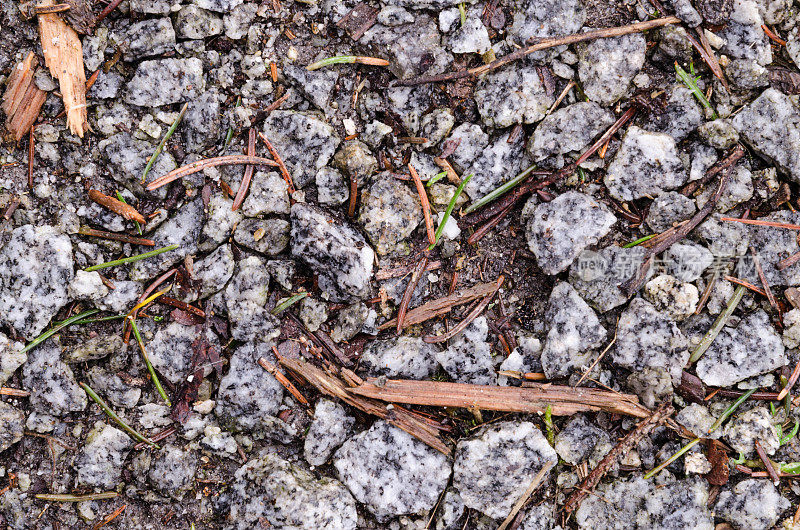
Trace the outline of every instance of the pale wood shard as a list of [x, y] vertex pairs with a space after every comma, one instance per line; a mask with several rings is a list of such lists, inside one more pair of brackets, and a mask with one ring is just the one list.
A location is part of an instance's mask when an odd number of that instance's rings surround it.
[[[75, 30], [71, 27], [56, 13], [38, 15], [41, 42], [46, 65], [50, 71], [52, 76], [58, 79], [67, 118], [67, 123], [71, 132], [82, 138], [88, 129], [86, 101], [86, 79], [83, 60], [82, 44]], [[36, 6], [51, 6], [55, 4], [55, 0], [41, 0]]]
[[35, 55], [31, 52], [24, 60], [15, 67], [9, 77], [0, 107], [6, 116], [6, 127], [13, 136], [15, 141], [21, 140], [30, 130], [38, 116], [47, 95], [35, 85], [33, 79], [37, 62]]
[[581, 387], [577, 388], [547, 384], [526, 383], [524, 387], [512, 387], [428, 381], [402, 380], [379, 381], [375, 378], [348, 390], [352, 394], [389, 402], [419, 405], [464, 408], [525, 413], [544, 413], [550, 405], [553, 415], [570, 415], [581, 412], [596, 412], [603, 411], [642, 418], [650, 416], [650, 411], [639, 404], [637, 396], [609, 391]]

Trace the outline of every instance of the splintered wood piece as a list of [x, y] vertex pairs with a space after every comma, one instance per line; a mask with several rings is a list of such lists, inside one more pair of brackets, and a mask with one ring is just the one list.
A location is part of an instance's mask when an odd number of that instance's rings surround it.
[[37, 61], [35, 55], [31, 52], [24, 60], [15, 67], [9, 77], [0, 107], [6, 115], [6, 127], [13, 136], [16, 142], [21, 140], [31, 129], [37, 117], [46, 98], [46, 94], [35, 85], [33, 78]]
[[[374, 399], [351, 394], [343, 380], [338, 377], [331, 375], [317, 367], [299, 359], [282, 357], [279, 363], [308, 382], [320, 392], [331, 397], [337, 398], [354, 407], [366, 413], [374, 415], [403, 430], [447, 456], [451, 456], [451, 449], [439, 438], [439, 434], [435, 427], [424, 421], [421, 417], [409, 410], [399, 406], [388, 407], [386, 404]], [[344, 373], [352, 378], [358, 378], [354, 373], [343, 369]]]
[[[86, 78], [84, 68], [82, 46], [81, 42], [76, 31], [71, 27], [56, 13], [38, 15], [40, 35], [46, 65], [49, 69], [53, 77], [58, 79], [67, 117], [67, 123], [71, 132], [82, 138], [88, 129], [86, 101]], [[41, 0], [39, 6], [51, 6], [55, 4], [55, 0]]]
[[479, 385], [432, 381], [394, 380], [380, 381], [372, 379], [347, 391], [357, 395], [395, 403], [501, 411], [505, 412], [542, 413], [550, 406], [554, 415], [570, 415], [580, 412], [594, 412], [603, 411], [643, 418], [650, 415], [650, 411], [639, 404], [636, 396], [609, 391], [579, 387], [581, 388], [545, 384], [527, 383], [522, 387]]
[[[483, 297], [495, 291], [497, 286], [497, 282], [489, 282], [476, 285], [460, 292], [430, 301], [409, 311], [406, 315], [404, 322], [404, 327], [410, 326], [447, 313], [455, 306], [464, 304], [481, 297]], [[380, 330], [391, 328], [396, 326], [396, 319], [392, 319], [379, 327]]]

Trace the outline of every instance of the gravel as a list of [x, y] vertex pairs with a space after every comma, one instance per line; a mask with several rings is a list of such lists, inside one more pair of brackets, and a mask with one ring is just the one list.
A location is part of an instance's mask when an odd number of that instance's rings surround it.
[[453, 483], [466, 506], [479, 511], [494, 519], [501, 519], [507, 516], [516, 500], [517, 493], [524, 490], [530, 484], [531, 476], [548, 463], [555, 463], [558, 457], [541, 432], [533, 423], [506, 421], [484, 428], [473, 437], [463, 440], [457, 445], [453, 470]]
[[371, 428], [347, 440], [334, 454], [333, 463], [339, 478], [347, 487], [355, 499], [364, 504], [379, 522], [385, 522], [395, 515], [425, 513], [433, 507], [450, 479], [451, 469], [446, 457], [418, 441], [405, 432], [382, 421], [376, 421]]
[[610, 228], [616, 221], [616, 217], [605, 207], [586, 194], [570, 191], [561, 195], [551, 202], [541, 204], [536, 207], [526, 226], [526, 235], [529, 249], [536, 255], [538, 265], [545, 273], [553, 275], [567, 269], [584, 248], [595, 243], [609, 232]]
[[[38, 57], [31, 79], [46, 96], [32, 133], [15, 142], [5, 119], [0, 129], [0, 528], [90, 528], [125, 506], [116, 523], [136, 528], [447, 529], [496, 529], [545, 462], [555, 464], [514, 522], [517, 528], [788, 528], [798, 495], [789, 479], [776, 485], [729, 464], [727, 484], [716, 484], [720, 463], [703, 442], [648, 480], [642, 477], [687, 442], [662, 424], [619, 458], [568, 522], [559, 517], [566, 499], [606, 453], [635, 428], [638, 418], [594, 410], [545, 419], [541, 414], [372, 400], [309, 381], [284, 365], [299, 359], [349, 386], [394, 384], [388, 380], [479, 386], [497, 392], [526, 392], [543, 385], [581, 396], [584, 388], [623, 394], [651, 410], [670, 402], [674, 420], [697, 436], [719, 439], [733, 460], [756, 471], [755, 441], [782, 465], [800, 461], [796, 437], [783, 444], [798, 415], [750, 398], [709, 435], [708, 429], [734, 401], [731, 391], [777, 392], [798, 361], [800, 265], [777, 266], [800, 251], [795, 231], [723, 220], [746, 217], [774, 223], [800, 224], [794, 199], [799, 181], [798, 18], [792, 0], [662, 0], [658, 14], [647, 2], [422, 0], [258, 2], [251, 0], [130, 0], [117, 6], [89, 32], [79, 31], [86, 75], [88, 127], [81, 139], [64, 128], [62, 94], [69, 88], [52, 77], [42, 58], [37, 20], [6, 0], [0, 8], [0, 92], [30, 50]], [[674, 15], [683, 21], [646, 31], [547, 48], [448, 82], [420, 82], [413, 78], [476, 69], [542, 40]], [[726, 173], [728, 185], [704, 222], [655, 255], [648, 254], [661, 239], [642, 240], [672, 229], [709, 203], [721, 176], [705, 174], [741, 144], [746, 151]], [[285, 168], [225, 164], [206, 168], [149, 191], [147, 184], [187, 164], [248, 152], [248, 131], [258, 133], [254, 154], [285, 161]], [[698, 362], [687, 361], [734, 295], [733, 276], [763, 288], [752, 257], [756, 254], [777, 304], [748, 289]], [[411, 164], [424, 182], [434, 224], [440, 223], [460, 181], [471, 175], [436, 246], [428, 251], [420, 198], [408, 175]], [[136, 340], [125, 341], [121, 321], [147, 293], [167, 287], [170, 292], [137, 311], [143, 344], [172, 406], [156, 390]], [[487, 209], [465, 210], [530, 167], [534, 193], [507, 192], [516, 205], [494, 218]], [[158, 437], [160, 449], [133, 450], [135, 441], [87, 398], [84, 381], [124, 420], [147, 437]], [[397, 331], [391, 326], [421, 256], [430, 262], [410, 297], [409, 311], [429, 317]], [[142, 227], [89, 199], [90, 188], [122, 197], [148, 220]], [[48, 506], [37, 494], [82, 494], [114, 490], [118, 498]], [[467, 290], [502, 277], [503, 287], [486, 300], [450, 303]], [[575, 170], [572, 164], [632, 107], [635, 114]], [[308, 71], [307, 64], [335, 56], [375, 57], [389, 64], [339, 63]], [[175, 244], [173, 251], [87, 273], [86, 268]], [[706, 42], [721, 65], [724, 82], [707, 67], [689, 38]], [[96, 320], [71, 324], [31, 347], [34, 338], [89, 309]], [[153, 240], [152, 246], [87, 235], [86, 228]], [[185, 104], [187, 109], [144, 180], [143, 170]], [[676, 63], [692, 75], [710, 107], [675, 72]], [[635, 294], [623, 289], [652, 257]], [[253, 170], [241, 207], [233, 211], [233, 197]], [[417, 439], [405, 411], [423, 423], [427, 435]], [[296, 303], [273, 315], [280, 302], [300, 293]], [[75, 24], [76, 7], [54, 16]], [[445, 342], [431, 340], [468, 323]], [[427, 390], [404, 401], [426, 401]], [[787, 42], [776, 45], [764, 27]], [[261, 368], [260, 357], [281, 373]]]

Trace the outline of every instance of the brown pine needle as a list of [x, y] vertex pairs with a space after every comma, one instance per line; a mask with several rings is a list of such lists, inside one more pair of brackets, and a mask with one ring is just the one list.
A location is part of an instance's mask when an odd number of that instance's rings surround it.
[[419, 197], [421, 202], [429, 244], [435, 244], [434, 228], [430, 210], [430, 206], [425, 188], [418, 174], [412, 164], [408, 163], [408, 168], [417, 189]]
[[347, 214], [351, 218], [355, 215], [355, 211], [357, 203], [358, 187], [357, 178], [354, 176], [350, 176], [349, 196]]
[[289, 92], [286, 93], [267, 107], [264, 112], [267, 115], [279, 107], [287, 100], [289, 96]]
[[79, 234], [83, 235], [96, 237], [104, 239], [119, 241], [126, 243], [148, 246], [154, 246], [155, 242], [152, 240], [144, 238], [133, 237], [123, 233], [117, 233], [94, 229], [86, 227], [81, 227], [78, 232]]
[[270, 141], [259, 131], [258, 136], [266, 146], [268, 150], [273, 157], [276, 163], [275, 165], [279, 168], [282, 175], [288, 186], [289, 193], [292, 194], [296, 191], [291, 175], [282, 159]]
[[761, 289], [749, 282], [745, 280], [730, 276], [726, 274], [725, 279], [737, 285], [739, 285], [765, 297], [767, 297], [767, 293]]
[[800, 230], [800, 225], [772, 221], [753, 219], [749, 219], [725, 217], [721, 217], [720, 220], [730, 222], [736, 222], [753, 225], [760, 226], [780, 228], [792, 230]]
[[782, 39], [765, 25], [762, 24], [761, 27], [766, 35], [777, 44], [781, 46], [784, 46], [788, 43]]
[[146, 218], [131, 206], [112, 197], [106, 195], [98, 190], [90, 189], [88, 193], [89, 198], [94, 202], [115, 213], [129, 220], [137, 222], [141, 224], [146, 224]]
[[376, 66], [389, 66], [389, 61], [382, 59], [373, 57], [359, 56], [335, 56], [318, 61], [307, 66], [306, 69], [310, 71], [316, 70], [328, 66], [336, 64], [351, 64], [355, 63]]
[[751, 245], [750, 251], [753, 256], [754, 265], [765, 292], [765, 294], [770, 304], [774, 309], [778, 309], [777, 302], [768, 283], [767, 279], [764, 273], [758, 255]]
[[780, 482], [780, 477], [771, 460], [770, 460], [763, 447], [758, 440], [755, 440], [755, 448], [758, 455], [765, 467], [769, 476], [772, 480], [775, 486], [778, 486]]
[[398, 310], [396, 331], [399, 336], [402, 332], [406, 315], [410, 301], [421, 277], [422, 273], [426, 268], [428, 264], [428, 257], [423, 255], [413, 272], [405, 291], [400, 305]]
[[800, 252], [798, 252], [780, 261], [776, 266], [777, 269], [781, 271], [799, 262], [800, 262]]
[[438, 343], [443, 342], [453, 337], [464, 330], [470, 323], [482, 313], [495, 293], [499, 290], [503, 283], [505, 278], [501, 275], [498, 279], [493, 290], [487, 294], [475, 308], [456, 326], [447, 332], [441, 335], [423, 337], [423, 340], [428, 343]]
[[98, 530], [103, 527], [109, 524], [123, 512], [127, 507], [127, 505], [123, 505], [114, 511], [92, 527], [92, 530]]
[[[285, 375], [278, 370], [276, 366], [267, 361], [264, 357], [258, 358], [258, 364], [272, 375], [290, 393], [302, 404], [308, 406], [309, 402], [299, 390], [288, 379]], [[272, 349], [275, 349], [274, 345]]]
[[252, 157], [245, 155], [229, 155], [205, 159], [191, 163], [185, 166], [176, 169], [163, 176], [156, 179], [147, 185], [146, 189], [151, 191], [167, 184], [171, 182], [211, 167], [223, 165], [242, 165], [247, 164], [277, 167], [278, 163], [276, 161], [260, 157]]
[[203, 318], [207, 317], [204, 311], [198, 308], [180, 300], [165, 296], [161, 296], [157, 302], [174, 307], [186, 312], [191, 313], [199, 317]]
[[[254, 165], [248, 165], [245, 169], [244, 175], [232, 205], [232, 211], [238, 210], [245, 199], [250, 185], [254, 170]], [[247, 155], [251, 157], [255, 156], [256, 129], [251, 127], [248, 134], [248, 138]]]
[[0, 395], [5, 395], [15, 397], [28, 397], [30, 394], [30, 392], [24, 390], [6, 387], [0, 387]]

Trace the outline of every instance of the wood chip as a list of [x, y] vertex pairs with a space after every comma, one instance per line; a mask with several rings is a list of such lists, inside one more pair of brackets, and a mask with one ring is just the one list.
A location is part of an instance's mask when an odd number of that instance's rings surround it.
[[[58, 13], [38, 15], [40, 37], [46, 66], [49, 68], [51, 75], [59, 80], [59, 85], [67, 116], [67, 125], [72, 133], [82, 138], [88, 129], [85, 86], [86, 78], [84, 69], [82, 45], [77, 32], [64, 21]], [[55, 0], [43, 0], [37, 5], [42, 6], [55, 5]]]
[[0, 106], [6, 117], [6, 127], [13, 136], [15, 141], [20, 141], [31, 129], [37, 117], [46, 98], [46, 93], [38, 88], [34, 83], [33, 78], [38, 61], [32, 51], [25, 59], [14, 68], [8, 78]]
[[354, 41], [359, 40], [369, 28], [370, 28], [376, 23], [379, 10], [369, 5], [364, 2], [360, 2], [349, 12], [336, 23], [337, 27], [344, 30]]

